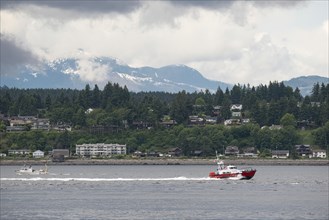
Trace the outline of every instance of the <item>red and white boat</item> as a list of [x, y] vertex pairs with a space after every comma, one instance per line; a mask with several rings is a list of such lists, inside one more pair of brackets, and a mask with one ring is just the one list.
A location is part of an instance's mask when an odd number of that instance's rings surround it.
[[214, 172], [210, 172], [209, 175], [210, 178], [216, 178], [221, 179], [225, 178], [242, 179], [250, 179], [255, 175], [256, 171], [256, 169], [251, 168], [247, 168], [239, 170], [236, 166], [231, 165], [225, 166], [223, 161], [220, 161], [216, 152], [218, 169]]

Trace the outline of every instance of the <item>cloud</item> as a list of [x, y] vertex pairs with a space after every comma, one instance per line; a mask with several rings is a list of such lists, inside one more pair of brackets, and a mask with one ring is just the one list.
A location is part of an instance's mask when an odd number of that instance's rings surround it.
[[113, 1], [109, 0], [98, 1], [78, 0], [55, 0], [57, 1], [51, 0], [44, 0], [40, 1], [34, 0], [24, 1], [1, 1], [1, 7], [4, 9], [21, 9], [28, 6], [33, 6], [53, 8], [62, 10], [67, 11], [73, 11], [81, 13], [84, 15], [102, 14], [111, 13], [129, 13], [135, 10], [141, 6], [141, 2], [137, 0], [120, 1], [114, 0]]
[[76, 74], [78, 74], [81, 80], [85, 82], [100, 83], [106, 82], [110, 80], [108, 74], [111, 70], [111, 68], [107, 65], [103, 65], [105, 64], [98, 63], [90, 59], [81, 59], [76, 61], [77, 67]]
[[[13, 36], [15, 40], [9, 39], [12, 46], [22, 51], [16, 58], [5, 61], [1, 58], [2, 63], [16, 62], [21, 63], [36, 62], [37, 57], [48, 61], [64, 58], [79, 58], [77, 64], [80, 78], [85, 81], [99, 82], [103, 80], [109, 80], [111, 67], [96, 63], [90, 58], [108, 56], [120, 58], [132, 66], [150, 66], [159, 67], [172, 64], [183, 64], [190, 65], [199, 71], [208, 78], [233, 83], [237, 82], [254, 84], [261, 83], [266, 83], [271, 79], [282, 80], [291, 76], [313, 74], [326, 75], [328, 53], [326, 49], [328, 36], [328, 20], [321, 17], [314, 21], [318, 14], [325, 14], [317, 9], [327, 7], [329, 3], [312, 8], [308, 11], [303, 9], [320, 2], [288, 1], [144, 1], [97, 1], [97, 5], [92, 1], [69, 1], [5, 1], [1, 6], [1, 33], [5, 36]], [[76, 57], [76, 52], [80, 48], [89, 53], [84, 58]], [[19, 56], [26, 57], [22, 60]]]
[[228, 57], [212, 61], [190, 63], [190, 65], [197, 69], [202, 69], [208, 78], [226, 82], [255, 85], [256, 86], [262, 83], [267, 83], [270, 81], [283, 80], [287, 80], [293, 77], [300, 76], [300, 73], [313, 73], [314, 69], [309, 65], [300, 61], [296, 55], [291, 52], [288, 48], [274, 44], [269, 33], [260, 33], [255, 35], [252, 43], [248, 44], [248, 47], [243, 48], [239, 51], [235, 51], [239, 54], [236, 59], [228, 59]]
[[3, 74], [9, 75], [13, 75], [17, 73], [17, 68], [19, 68], [23, 66], [24, 65], [34, 66], [34, 67], [38, 66], [39, 62], [39, 61], [38, 57], [18, 43], [12, 38], [1, 35], [0, 50], [1, 55], [0, 64], [1, 68], [0, 69], [1, 76]]

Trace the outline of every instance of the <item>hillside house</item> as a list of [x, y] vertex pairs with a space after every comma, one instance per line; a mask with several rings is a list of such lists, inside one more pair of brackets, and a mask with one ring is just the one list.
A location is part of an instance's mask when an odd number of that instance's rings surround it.
[[241, 118], [242, 116], [242, 112], [241, 114], [242, 108], [242, 104], [233, 104], [230, 109], [232, 114], [232, 118]]
[[213, 106], [213, 109], [212, 114], [215, 116], [220, 116], [221, 114], [221, 109], [222, 107], [218, 105], [217, 106]]
[[12, 117], [8, 120], [10, 124], [10, 126], [7, 126], [6, 129], [8, 132], [13, 131], [21, 131], [28, 130], [28, 128], [31, 128], [31, 130], [49, 130], [50, 128], [50, 120], [46, 118], [39, 118], [32, 116], [15, 116], [17, 117]]

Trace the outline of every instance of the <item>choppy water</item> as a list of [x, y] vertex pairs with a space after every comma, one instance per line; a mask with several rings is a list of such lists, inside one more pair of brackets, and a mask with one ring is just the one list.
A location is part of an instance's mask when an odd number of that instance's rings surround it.
[[158, 165], [122, 166], [107, 166], [55, 166], [49, 167], [49, 175], [17, 175], [14, 171], [20, 167], [12, 166], [1, 166], [1, 191], [0, 202], [1, 220], [10, 219], [263, 219], [328, 219], [329, 193], [328, 184], [329, 166], [258, 166], [256, 176], [250, 180], [214, 180], [207, 177], [208, 173], [213, 170], [216, 166], [195, 165], [191, 166], [183, 165], [162, 166]]

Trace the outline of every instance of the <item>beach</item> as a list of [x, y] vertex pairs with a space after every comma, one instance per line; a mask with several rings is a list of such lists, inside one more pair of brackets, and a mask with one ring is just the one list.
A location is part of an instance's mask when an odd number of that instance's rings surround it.
[[[37, 165], [43, 165], [47, 162], [48, 165], [214, 165], [217, 163], [212, 159], [203, 159], [195, 158], [191, 159], [171, 158], [139, 158], [135, 159], [67, 159], [63, 162], [52, 162], [51, 160], [41, 159], [3, 159], [0, 160], [0, 165], [22, 165], [26, 164]], [[291, 165], [299, 165], [304, 166], [308, 165], [321, 166], [329, 166], [329, 159], [301, 159], [297, 160], [287, 159], [238, 159], [222, 159], [227, 164], [251, 166], [252, 165], [267, 165], [271, 166], [276, 165], [284, 165], [282, 166]]]

